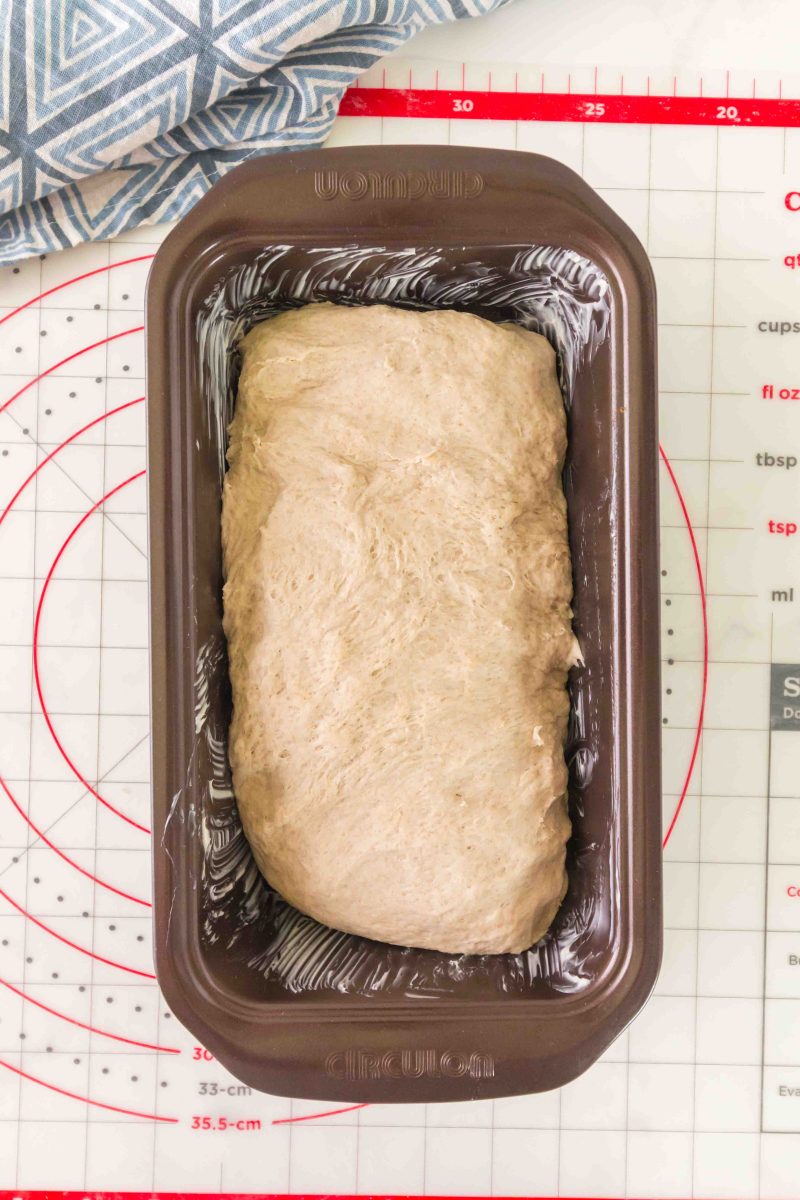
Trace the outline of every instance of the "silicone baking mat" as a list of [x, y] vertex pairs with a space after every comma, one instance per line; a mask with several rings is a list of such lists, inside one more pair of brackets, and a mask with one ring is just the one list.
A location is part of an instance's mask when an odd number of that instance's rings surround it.
[[227, 1075], [165, 1009], [152, 975], [149, 900], [148, 678], [142, 302], [149, 261], [164, 230], [149, 229], [0, 271], [0, 1185], [11, 1190], [174, 1192], [783, 1198], [800, 1197], [800, 781], [800, 401], [800, 100], [800, 81], [717, 75], [655, 78], [630, 69], [547, 70], [394, 62], [361, 80], [345, 101], [333, 142], [448, 142], [544, 151], [580, 171], [636, 231], [651, 254], [660, 292], [663, 678], [666, 893], [666, 960], [656, 992], [634, 1025], [582, 1079], [557, 1093], [461, 1105], [337, 1107], [254, 1094]]

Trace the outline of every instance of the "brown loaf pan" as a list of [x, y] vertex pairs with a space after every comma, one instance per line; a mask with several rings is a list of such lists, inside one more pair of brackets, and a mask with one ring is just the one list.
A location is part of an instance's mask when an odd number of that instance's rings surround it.
[[[443, 1101], [528, 1093], [561, 1086], [588, 1068], [632, 1019], [654, 987], [661, 955], [659, 624], [655, 292], [647, 256], [629, 229], [578, 176], [554, 161], [529, 154], [460, 148], [385, 146], [294, 153], [253, 161], [231, 172], [180, 223], [155, 257], [147, 295], [156, 962], [159, 981], [173, 1012], [244, 1083], [273, 1093], [348, 1102]], [[259, 877], [238, 823], [225, 752], [230, 705], [221, 614], [220, 504], [226, 428], [235, 397], [238, 338], [253, 322], [292, 306], [320, 300], [351, 304], [383, 301], [411, 307], [449, 306], [542, 329], [556, 345], [570, 424], [565, 475], [575, 582], [575, 626], [585, 661], [571, 672], [569, 892], [548, 936], [524, 955], [466, 957], [388, 946], [326, 929], [289, 908]]]

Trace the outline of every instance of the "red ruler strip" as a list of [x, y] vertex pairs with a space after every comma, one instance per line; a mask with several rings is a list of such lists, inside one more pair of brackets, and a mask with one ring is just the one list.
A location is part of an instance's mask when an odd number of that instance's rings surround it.
[[479, 119], [517, 121], [582, 122], [722, 126], [783, 127], [800, 126], [800, 100], [658, 96], [636, 96], [531, 92], [453, 91], [426, 89], [363, 88], [350, 88], [343, 97], [339, 111], [341, 116]]
[[[103, 1191], [84, 1190], [80, 1191], [58, 1190], [0, 1189], [0, 1200], [209, 1200], [213, 1197], [217, 1200], [364, 1200], [363, 1193], [359, 1196], [334, 1193], [316, 1194], [299, 1193], [285, 1194], [272, 1193], [211, 1192]], [[423, 1200], [417, 1195], [394, 1193], [381, 1195], [370, 1194], [369, 1200]], [[451, 1196], [428, 1196], [424, 1200], [467, 1200], [468, 1197]], [[512, 1200], [508, 1197], [484, 1197], [474, 1197], [473, 1200]], [[571, 1200], [599, 1200], [594, 1197], [572, 1197]], [[559, 1200], [555, 1197], [541, 1197], [540, 1200]]]

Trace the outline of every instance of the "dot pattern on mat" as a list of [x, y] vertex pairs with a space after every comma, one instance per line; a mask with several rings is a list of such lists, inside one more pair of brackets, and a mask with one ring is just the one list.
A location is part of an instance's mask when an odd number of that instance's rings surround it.
[[[92, 990], [90, 986], [69, 980], [69, 972], [65, 972], [66, 977], [62, 983], [62, 973], [58, 970], [47, 970], [46, 955], [42, 959], [30, 954], [23, 958], [28, 966], [39, 965], [44, 983], [49, 978], [57, 987], [53, 989], [56, 993], [68, 986], [73, 993], [77, 992], [88, 997]], [[61, 1047], [58, 1043], [44, 1045], [38, 1042], [36, 1034], [30, 1030], [26, 1033], [24, 1028], [18, 1027], [17, 1038], [21, 1052], [24, 1042], [32, 1043], [27, 1052], [39, 1051], [58, 1058]], [[79, 311], [67, 312], [61, 311], [47, 314], [51, 322], [56, 321], [56, 336], [58, 336], [58, 321], [62, 323], [60, 327], [63, 332], [76, 335], [80, 327]], [[124, 991], [118, 994], [115, 992], [104, 997], [109, 1014], [107, 1019], [109, 1026], [113, 1026], [111, 1009], [113, 1005], [118, 1017], [129, 1011], [127, 999], [127, 995]], [[39, 430], [43, 429], [42, 418], [61, 417], [64, 410], [59, 410], [58, 397], [53, 397], [49, 408], [39, 407]], [[152, 1002], [147, 1002], [133, 1006], [138, 1018], [144, 1019], [144, 1014], [155, 1016]], [[48, 882], [46, 877], [36, 875], [30, 877], [32, 884], [38, 888], [37, 895], [41, 896]], [[22, 949], [21, 939], [4, 937], [0, 941], [2, 948]], [[4, 458], [17, 457], [18, 446], [0, 446], [0, 456]], [[117, 1078], [125, 1081], [129, 1086], [143, 1081], [143, 1077], [136, 1074], [120, 1076], [118, 1071]], [[79, 1069], [90, 1060], [76, 1055], [70, 1062], [76, 1069], [75, 1075], [80, 1077], [81, 1073]], [[67, 395], [72, 402], [81, 396], [77, 389], [77, 379], [68, 393], [60, 392], [60, 397]], [[9, 349], [19, 357], [28, 352], [24, 343], [17, 345], [12, 342]], [[126, 928], [113, 921], [109, 923], [107, 918], [106, 925], [108, 933], [115, 934]], [[21, 428], [21, 434], [26, 439], [35, 440], [36, 430], [26, 426]], [[106, 381], [106, 376], [100, 375], [83, 381], [84, 395], [88, 398], [85, 386], [93, 378], [98, 385], [103, 385]], [[53, 329], [46, 327], [37, 330], [40, 341], [48, 338]], [[59, 894], [54, 898], [62, 908], [71, 897], [64, 894]], [[15, 853], [10, 860], [15, 865], [25, 860], [23, 856]], [[135, 940], [141, 944], [147, 942], [147, 937], [140, 933], [135, 935]], [[122, 367], [123, 372], [130, 374], [134, 368], [132, 364], [126, 363]], [[102, 1074], [108, 1078], [113, 1074], [113, 1068], [103, 1067]], [[15, 276], [21, 275], [21, 267], [15, 266], [8, 271]], [[78, 911], [86, 921], [91, 917], [92, 913], [86, 910]], [[63, 324], [75, 325], [75, 330], [63, 331]], [[95, 311], [100, 311], [104, 306], [96, 302], [93, 306]], [[127, 292], [122, 296], [125, 301], [131, 301], [131, 295]], [[162, 1080], [159, 1085], [164, 1089], [168, 1086], [167, 1082]], [[63, 1057], [66, 1062], [69, 1047], [64, 1047], [67, 1052]], [[39, 255], [40, 261], [45, 261], [47, 256]], [[103, 999], [101, 991], [99, 999]], [[5, 1025], [1, 1017], [0, 1022]], [[78, 1086], [74, 1085], [77, 1092]]]

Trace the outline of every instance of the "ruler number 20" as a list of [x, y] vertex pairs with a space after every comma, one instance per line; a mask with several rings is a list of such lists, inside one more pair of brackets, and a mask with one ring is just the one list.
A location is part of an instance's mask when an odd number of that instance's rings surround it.
[[732, 105], [718, 105], [716, 111], [716, 118], [719, 120], [738, 120], [739, 114], [737, 107]]

